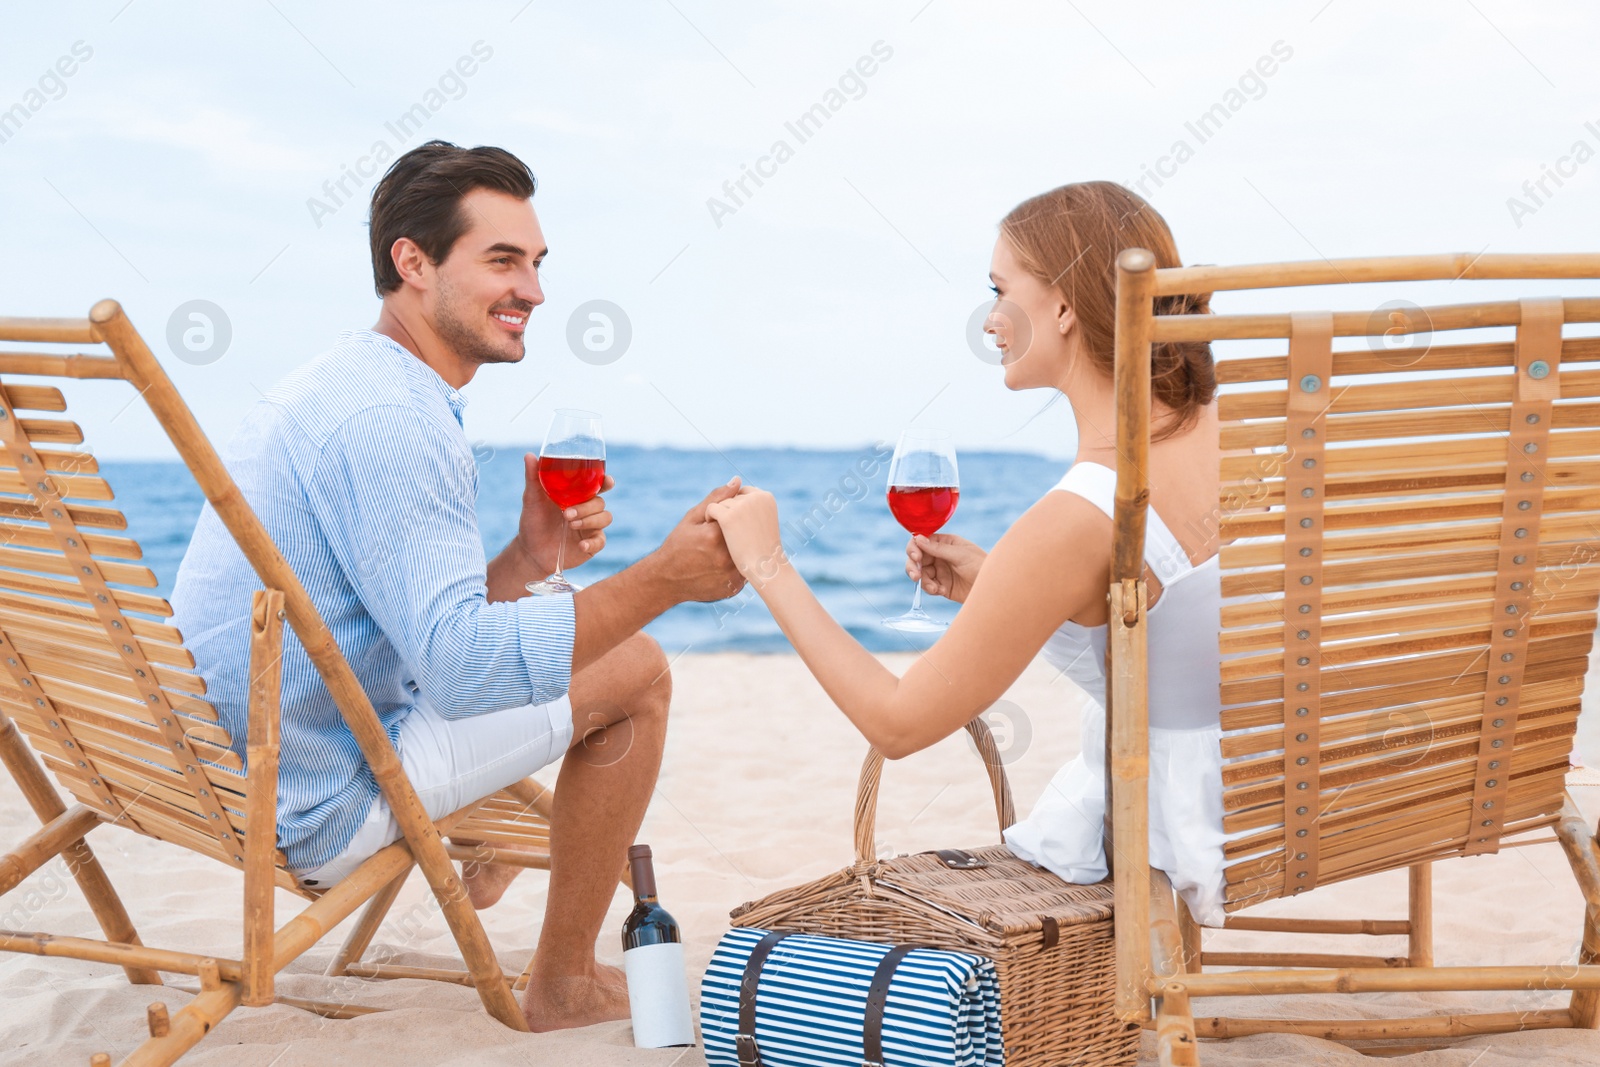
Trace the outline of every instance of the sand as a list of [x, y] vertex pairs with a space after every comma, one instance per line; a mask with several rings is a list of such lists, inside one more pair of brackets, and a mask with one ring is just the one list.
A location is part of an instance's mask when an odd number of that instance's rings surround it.
[[[655, 847], [662, 900], [683, 925], [696, 1005], [698, 979], [734, 905], [847, 865], [851, 860], [851, 816], [863, 743], [793, 656], [690, 655], [675, 661], [675, 706], [663, 773], [640, 839]], [[704, 1055], [696, 1049], [636, 1050], [625, 1022], [548, 1035], [516, 1034], [488, 1019], [470, 989], [416, 981], [369, 983], [320, 976], [344, 932], [341, 928], [279, 977], [282, 993], [393, 1008], [351, 1021], [331, 1021], [285, 1006], [235, 1011], [182, 1062], [223, 1067], [517, 1065], [701, 1065]], [[1550, 963], [1575, 960], [1583, 907], [1558, 846], [1545, 845], [1436, 866], [1437, 958], [1440, 964]], [[174, 1013], [190, 999], [185, 993], [128, 986], [119, 968], [70, 960], [0, 956], [0, 1065], [83, 1063], [100, 1050], [119, 1060], [143, 1039], [145, 1006], [159, 995]], [[182, 849], [104, 828], [92, 839], [146, 943], [237, 957], [240, 877]], [[887, 767], [877, 828], [880, 846], [899, 851], [988, 843], [997, 835], [982, 768], [963, 735]], [[1032, 805], [1053, 772], [1076, 751], [1080, 690], [1037, 663], [1005, 697], [1014, 728], [1007, 742], [1010, 774], [1021, 811]], [[1505, 993], [1279, 998], [1202, 1003], [1260, 1016], [1325, 1017], [1536, 1009], [1563, 1005], [1562, 995]], [[1600, 1032], [1547, 1031], [1468, 1039], [1407, 1059], [1417, 1067], [1600, 1063]], [[59, 865], [45, 868], [0, 901], [0, 927], [98, 935], [89, 911]], [[419, 876], [413, 876], [374, 945], [397, 961], [453, 967], [453, 946]], [[1254, 913], [1403, 918], [1405, 878], [1394, 874], [1331, 886], [1293, 903], [1277, 902]], [[1354, 1064], [1372, 1061], [1337, 1044], [1307, 1038], [1268, 1035], [1202, 1045], [1204, 1064]], [[507, 970], [521, 970], [533, 947], [544, 907], [544, 877], [532, 871], [483, 920]], [[10, 778], [0, 773], [0, 822], [8, 848], [35, 824]], [[1321, 938], [1300, 942], [1313, 950], [1403, 954], [1403, 938]], [[619, 928], [630, 902], [619, 892], [598, 943], [601, 960], [620, 964]], [[1209, 947], [1250, 949], [1271, 935], [1215, 932], [1206, 937]], [[1583, 747], [1600, 759], [1600, 716], [1584, 715]], [[1600, 811], [1600, 788], [1578, 785], [1572, 790], [1592, 821]], [[279, 894], [280, 915], [291, 914], [299, 898]], [[908, 656], [886, 656], [892, 668], [903, 669]], [[1156, 1061], [1147, 1035], [1141, 1062]]]

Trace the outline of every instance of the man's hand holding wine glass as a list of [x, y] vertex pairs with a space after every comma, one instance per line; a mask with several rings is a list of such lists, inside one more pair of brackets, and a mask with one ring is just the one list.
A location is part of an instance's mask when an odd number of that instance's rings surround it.
[[[593, 496], [582, 502], [564, 509], [553, 500], [541, 484], [538, 472], [539, 457], [530, 453], [525, 455], [525, 480], [519, 534], [524, 550], [544, 575], [553, 574], [559, 547], [565, 566], [576, 567], [597, 555], [606, 545], [606, 530], [614, 519], [602, 496]], [[607, 473], [600, 485], [600, 493], [614, 488], [615, 480]]]

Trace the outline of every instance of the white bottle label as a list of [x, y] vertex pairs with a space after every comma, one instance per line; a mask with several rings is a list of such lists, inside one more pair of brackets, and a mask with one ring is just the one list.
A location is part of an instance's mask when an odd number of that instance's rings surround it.
[[635, 1045], [641, 1048], [656, 1048], [679, 1045], [693, 1045], [695, 1040], [681, 943], [671, 942], [638, 947], [624, 952], [624, 968], [627, 980]]

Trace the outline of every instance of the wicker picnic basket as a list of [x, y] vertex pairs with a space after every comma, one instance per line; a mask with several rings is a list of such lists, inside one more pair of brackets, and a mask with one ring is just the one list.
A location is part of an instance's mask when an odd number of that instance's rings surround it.
[[[1111, 882], [1077, 886], [1014, 856], [1004, 844], [965, 850], [948, 849], [884, 859], [875, 859], [874, 830], [883, 757], [873, 749], [862, 766], [855, 817], [856, 863], [834, 874], [742, 905], [730, 913], [733, 925], [895, 944], [913, 944], [980, 954], [994, 959], [999, 980], [1005, 1062], [1010, 1067], [1129, 1065], [1135, 1061], [1139, 1040], [1138, 1025], [1119, 1022], [1112, 1007], [1115, 972]], [[1015, 821], [1009, 782], [991, 734], [979, 718], [967, 726], [987, 766], [1002, 830]]]

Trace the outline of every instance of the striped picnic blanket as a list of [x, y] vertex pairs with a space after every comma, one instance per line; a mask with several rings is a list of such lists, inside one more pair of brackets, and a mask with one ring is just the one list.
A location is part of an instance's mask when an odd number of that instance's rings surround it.
[[702, 983], [701, 1022], [706, 1060], [711, 1067], [739, 1067], [740, 991], [751, 955], [767, 940], [755, 1000], [754, 1038], [764, 1067], [862, 1067], [869, 993], [881, 963], [887, 970], [887, 997], [881, 1009], [881, 1063], [886, 1067], [934, 1064], [973, 1067], [1003, 1064], [999, 991], [993, 960], [978, 955], [931, 949], [899, 949], [895, 946], [794, 933], [771, 945], [768, 930], [734, 927], [719, 941]]

